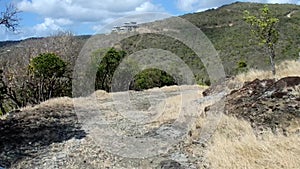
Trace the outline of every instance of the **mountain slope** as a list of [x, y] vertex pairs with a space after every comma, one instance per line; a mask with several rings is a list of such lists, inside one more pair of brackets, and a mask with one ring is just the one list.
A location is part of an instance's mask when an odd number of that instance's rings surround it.
[[[239, 71], [237, 68], [238, 62], [242, 61], [246, 62], [248, 68], [269, 69], [269, 57], [267, 56], [263, 47], [258, 45], [257, 39], [252, 35], [248, 26], [243, 19], [243, 14], [245, 10], [247, 10], [254, 14], [258, 13], [263, 4], [251, 3], [237, 3], [223, 6], [217, 9], [213, 9], [198, 13], [188, 14], [180, 16], [200, 28], [213, 44], [223, 62], [225, 70], [228, 75], [235, 75]], [[276, 47], [276, 62], [288, 59], [296, 59], [300, 50], [300, 41], [299, 37], [300, 33], [300, 6], [294, 5], [269, 5], [270, 10], [280, 21], [278, 28], [280, 32], [280, 38], [277, 46]], [[198, 81], [199, 79], [203, 84], [207, 79], [205, 69], [197, 57], [193, 57], [194, 53], [180, 42], [158, 35], [149, 33], [151, 34], [144, 34], [124, 40], [122, 48], [130, 53], [150, 47], [168, 50], [176, 54], [180, 57], [192, 68], [198, 68], [198, 71], [194, 74], [199, 75]], [[147, 25], [154, 25], [159, 22], [155, 22]], [[168, 22], [169, 18], [165, 20], [160, 22]]]
[[[220, 51], [220, 56], [224, 62], [225, 66], [227, 69], [227, 73], [232, 74], [232, 66], [236, 66], [236, 63], [240, 60], [245, 60], [250, 67], [263, 68], [269, 65], [268, 57], [266, 57], [263, 49], [259, 45], [258, 47], [254, 36], [252, 36], [249, 30], [249, 26], [243, 21], [243, 12], [246, 10], [253, 14], [258, 13], [259, 9], [263, 7], [263, 4], [249, 3], [234, 3], [234, 4], [221, 7], [215, 10], [210, 10], [205, 12], [193, 14], [189, 14], [182, 16], [184, 18], [190, 21], [202, 30], [209, 38], [215, 46], [216, 49]], [[294, 5], [280, 5], [277, 4], [273, 5], [269, 5], [270, 10], [280, 21], [278, 27], [280, 34], [279, 44], [276, 46], [277, 60], [294, 59], [298, 57], [298, 53], [300, 50], [300, 41], [299, 37], [300, 33], [300, 6]]]

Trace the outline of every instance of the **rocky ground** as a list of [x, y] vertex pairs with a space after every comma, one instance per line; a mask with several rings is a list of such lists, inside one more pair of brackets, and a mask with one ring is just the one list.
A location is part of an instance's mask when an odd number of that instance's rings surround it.
[[[218, 85], [207, 90], [203, 88], [195, 86], [173, 87], [149, 90], [142, 92], [134, 92], [109, 94], [99, 91], [95, 92], [91, 97], [74, 99], [64, 98], [49, 101], [32, 108], [25, 108], [20, 111], [11, 112], [4, 120], [0, 120], [0, 166], [7, 168], [113, 168], [117, 169], [126, 168], [146, 168], [177, 169], [210, 168], [210, 163], [205, 156], [207, 145], [203, 140], [203, 133], [213, 134], [214, 126], [193, 125], [192, 121], [202, 117], [216, 126], [221, 113], [249, 121], [257, 134], [264, 130], [269, 129], [275, 133], [282, 132], [286, 135], [299, 132], [300, 126], [300, 112], [299, 108], [300, 96], [300, 77], [288, 77], [278, 80], [256, 80], [246, 83], [240, 88], [234, 90], [235, 86], [227, 88], [229, 83]], [[205, 137], [207, 142], [210, 137]]]
[[259, 80], [257, 79], [251, 82], [248, 82], [240, 89], [232, 91], [229, 95], [226, 96], [226, 103], [225, 114], [232, 115], [237, 117], [242, 118], [250, 122], [252, 126], [257, 132], [262, 131], [266, 129], [270, 129], [274, 132], [282, 132], [286, 135], [296, 132], [300, 133], [300, 77], [286, 77], [277, 81], [273, 80]]

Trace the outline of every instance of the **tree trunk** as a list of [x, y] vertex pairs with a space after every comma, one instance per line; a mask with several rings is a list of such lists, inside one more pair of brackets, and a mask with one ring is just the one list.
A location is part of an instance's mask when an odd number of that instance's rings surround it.
[[0, 109], [2, 113], [3, 116], [4, 114], [5, 116], [6, 112], [3, 106], [2, 102], [0, 102]]
[[275, 78], [276, 73], [275, 62], [275, 51], [274, 46], [270, 46], [272, 47], [269, 47], [270, 58], [272, 73]]

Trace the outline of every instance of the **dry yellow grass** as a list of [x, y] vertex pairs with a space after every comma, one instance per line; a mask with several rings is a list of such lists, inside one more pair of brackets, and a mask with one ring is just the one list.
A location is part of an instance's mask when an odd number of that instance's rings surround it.
[[168, 98], [164, 101], [160, 103], [156, 108], [155, 106], [155, 111], [159, 111], [159, 115], [155, 120], [154, 122], [160, 124], [174, 120], [177, 120], [178, 122], [182, 122], [186, 120], [186, 118], [191, 117], [191, 116], [196, 117], [201, 115], [199, 109], [199, 107], [195, 101], [195, 105], [191, 105], [192, 101], [197, 99], [201, 97], [201, 95], [195, 92], [196, 93], [190, 93], [176, 96]]
[[262, 138], [257, 138], [254, 134], [252, 129], [248, 122], [247, 122], [231, 117], [224, 116], [220, 123], [216, 132], [212, 138], [212, 144], [210, 144], [207, 154], [207, 158], [211, 164], [211, 167], [215, 169], [234, 168], [245, 168], [249, 169], [264, 168], [273, 169], [286, 168], [293, 169], [300, 168], [300, 139], [299, 135], [292, 135], [287, 137], [280, 135], [275, 135], [271, 133], [265, 133]]
[[[289, 61], [284, 61], [280, 63], [280, 64], [276, 66], [276, 70], [277, 72], [275, 78], [277, 78], [277, 79], [289, 76], [300, 76], [300, 63], [299, 61], [287, 60]], [[240, 74], [235, 77], [235, 80], [239, 82], [251, 81], [257, 78], [261, 80], [264, 79], [270, 79], [274, 78], [274, 77], [271, 72], [272, 71], [265, 71], [253, 69], [252, 69], [248, 71], [248, 72]]]
[[60, 105], [58, 106], [67, 107], [72, 107], [73, 105], [73, 103], [72, 98], [66, 97], [62, 97], [58, 98], [53, 98], [43, 102], [37, 105], [33, 106], [27, 106], [20, 109], [23, 110], [33, 110], [37, 108], [44, 107], [44, 108], [47, 107], [54, 107]]

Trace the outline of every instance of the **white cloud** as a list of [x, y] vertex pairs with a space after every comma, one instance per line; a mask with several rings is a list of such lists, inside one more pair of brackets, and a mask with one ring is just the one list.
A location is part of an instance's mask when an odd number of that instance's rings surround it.
[[133, 14], [137, 12], [145, 12], [162, 11], [162, 8], [153, 4], [150, 0], [97, 0], [89, 0], [88, 2], [85, 0], [33, 0], [31, 1], [27, 0], [23, 0], [17, 5], [20, 10], [27, 12], [33, 12], [45, 17], [60, 18], [67, 18], [74, 21], [85, 22], [93, 22], [109, 18], [121, 17], [129, 13]]
[[23, 0], [17, 3], [17, 7], [22, 11], [35, 13], [40, 16], [44, 17], [44, 22], [37, 24], [34, 28], [37, 32], [44, 31], [42, 32], [50, 31], [61, 30], [65, 27], [72, 24], [94, 23], [101, 26], [95, 26], [91, 29], [95, 29], [112, 21], [120, 17], [147, 12], [154, 12], [163, 11], [162, 7], [154, 4], [149, 0], [88, 0], [90, 1], [82, 0]]
[[63, 30], [62, 26], [64, 26], [72, 24], [72, 23], [73, 22], [68, 19], [60, 18], [58, 19], [48, 18], [49, 17], [45, 18], [43, 23], [39, 24], [38, 23], [35, 27], [34, 25], [34, 30], [39, 34], [43, 34], [43, 32], [51, 30], [49, 31], [52, 31]]
[[235, 0], [209, 0], [211, 1], [205, 0], [177, 0], [177, 6], [180, 10], [185, 11], [200, 11], [202, 9], [207, 9], [211, 8], [225, 4], [229, 4], [230, 3], [235, 2]]
[[156, 12], [163, 11], [163, 8], [161, 6], [157, 6], [148, 1], [146, 2], [145, 2], [138, 7], [135, 8], [135, 11], [138, 12]]
[[186, 11], [193, 10], [193, 4], [197, 3], [197, 0], [178, 0], [177, 5], [179, 9]]
[[131, 15], [138, 14], [145, 12], [159, 12], [164, 11], [163, 7], [159, 5], [153, 4], [151, 0], [87, 0], [20, 0], [16, 5], [21, 11], [34, 13], [45, 19], [42, 23], [39, 23], [33, 27], [33, 31], [25, 28], [26, 34], [35, 34], [32, 36], [42, 36], [51, 34], [54, 31], [63, 30], [67, 30], [71, 27], [76, 27], [76, 25], [82, 25], [86, 23], [90, 23], [90, 30], [96, 30], [120, 17]]

